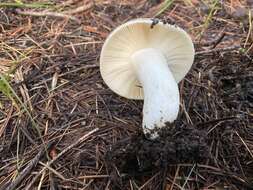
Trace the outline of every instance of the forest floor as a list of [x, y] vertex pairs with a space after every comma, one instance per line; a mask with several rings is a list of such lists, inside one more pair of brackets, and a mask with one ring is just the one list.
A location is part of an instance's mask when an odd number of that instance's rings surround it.
[[[88, 189], [95, 190], [110, 189], [149, 190], [164, 189], [168, 190], [197, 189], [235, 189], [239, 190], [253, 189], [253, 13], [253, 1], [228, 0], [226, 1], [170, 0], [163, 1], [155, 0], [69, 0], [39, 1], [16, 1], [0, 2], [0, 165], [0, 190], [28, 189]], [[194, 43], [196, 51], [194, 64], [184, 80], [179, 83], [181, 101], [178, 119], [163, 134], [163, 138], [153, 141], [146, 140], [141, 133], [142, 109], [143, 101], [129, 100], [119, 96], [110, 90], [102, 80], [99, 69], [99, 59], [102, 46], [107, 36], [114, 28], [128, 20], [142, 17], [159, 18], [181, 27], [189, 33]]]

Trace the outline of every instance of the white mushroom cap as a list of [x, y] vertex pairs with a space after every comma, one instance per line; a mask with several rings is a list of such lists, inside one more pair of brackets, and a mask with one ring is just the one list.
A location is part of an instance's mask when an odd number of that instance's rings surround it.
[[149, 48], [157, 49], [165, 56], [168, 65], [174, 77], [176, 82], [181, 81], [190, 69], [194, 59], [194, 47], [191, 38], [185, 31], [178, 27], [173, 25], [165, 24], [163, 22], [153, 23], [154, 20], [145, 18], [147, 19], [136, 19], [128, 22], [118, 27], [109, 35], [102, 48], [100, 60], [100, 70], [102, 77], [107, 85], [116, 93], [124, 97], [131, 99], [144, 99], [143, 90], [134, 70], [133, 66], [131, 63], [131, 56], [139, 50]]

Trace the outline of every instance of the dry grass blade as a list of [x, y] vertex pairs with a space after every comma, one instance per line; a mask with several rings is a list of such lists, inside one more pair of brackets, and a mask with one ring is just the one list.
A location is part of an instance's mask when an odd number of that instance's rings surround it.
[[40, 12], [38, 11], [28, 11], [18, 10], [17, 8], [16, 12], [21, 15], [31, 16], [38, 17], [51, 17], [58, 18], [69, 19], [78, 23], [81, 23], [81, 21], [77, 18], [73, 16], [62, 13], [53, 12], [45, 11]]
[[244, 141], [238, 133], [239, 132], [235, 132], [236, 134], [242, 142], [243, 144], [246, 148], [253, 160], [253, 153]]
[[46, 166], [42, 167], [44, 168], [40, 170], [33, 179], [33, 181], [29, 183], [29, 185], [24, 189], [28, 190], [30, 189], [37, 179], [44, 171], [46, 169], [49, 167], [57, 160], [69, 151], [76, 146], [81, 143], [92, 135], [100, 129], [96, 128], [92, 130], [91, 131], [84, 135], [75, 142], [74, 143], [67, 147], [61, 152], [52, 160], [47, 163]]
[[196, 55], [200, 55], [212, 53], [217, 53], [222, 52], [233, 51], [237, 50], [238, 51], [240, 50], [241, 46], [237, 45], [234, 46], [222, 48], [218, 48], [207, 50], [196, 52]]
[[20, 1], [16, 1], [15, 3], [9, 2], [0, 2], [0, 9], [1, 7], [14, 8], [47, 8], [53, 5], [50, 3], [23, 3]]
[[40, 164], [56, 175], [56, 176], [65, 181], [66, 181], [65, 177], [54, 169], [49, 166], [48, 167], [48, 163], [46, 164], [42, 163], [44, 162], [39, 162], [39, 164]]
[[78, 14], [78, 13], [86, 11], [90, 9], [94, 6], [94, 2], [90, 2], [82, 6], [77, 7], [76, 9], [65, 11], [62, 13], [70, 15], [73, 14]]
[[[38, 163], [41, 157], [45, 155], [46, 151], [45, 147], [43, 146], [36, 156], [31, 160], [29, 164], [21, 171], [15, 180], [10, 183], [7, 187], [2, 187], [4, 188], [0, 190], [6, 189], [7, 190], [12, 190], [16, 189], [20, 182], [21, 183], [27, 176], [28, 175], [29, 175], [32, 170]], [[52, 144], [53, 143], [49, 143], [46, 148], [49, 149], [50, 149], [50, 148]]]

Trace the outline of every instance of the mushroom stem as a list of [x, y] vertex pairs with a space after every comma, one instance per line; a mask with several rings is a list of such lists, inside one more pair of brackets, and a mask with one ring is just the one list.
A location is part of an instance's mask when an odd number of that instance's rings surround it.
[[156, 130], [165, 126], [167, 122], [173, 122], [177, 117], [179, 110], [179, 91], [177, 83], [174, 78], [172, 73], [169, 68], [165, 57], [162, 52], [156, 49], [150, 48], [142, 49], [136, 52], [131, 56], [131, 60], [136, 73], [141, 84], [143, 88], [144, 94], [143, 119], [143, 125], [144, 134], [150, 134], [150, 138], [153, 139], [157, 137], [158, 135]]

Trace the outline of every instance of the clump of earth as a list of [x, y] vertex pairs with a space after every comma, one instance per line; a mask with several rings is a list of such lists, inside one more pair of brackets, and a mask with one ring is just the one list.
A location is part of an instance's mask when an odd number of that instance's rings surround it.
[[107, 167], [112, 176], [116, 181], [120, 178], [122, 181], [122, 177], [127, 178], [131, 178], [136, 177], [142, 175], [148, 175], [148, 173], [152, 173], [155, 171], [162, 171], [166, 169], [168, 165], [183, 163], [199, 163], [204, 160], [209, 156], [209, 152], [207, 144], [207, 136], [205, 132], [197, 129], [191, 126], [172, 126], [169, 123], [168, 126], [158, 132], [159, 136], [157, 139], [153, 140], [148, 139], [141, 133], [135, 135], [126, 139], [120, 141], [110, 147], [105, 156]]

